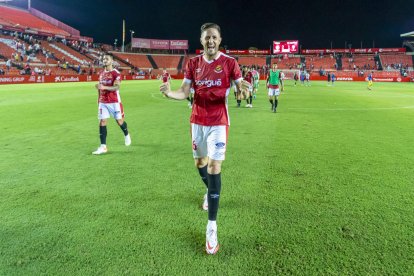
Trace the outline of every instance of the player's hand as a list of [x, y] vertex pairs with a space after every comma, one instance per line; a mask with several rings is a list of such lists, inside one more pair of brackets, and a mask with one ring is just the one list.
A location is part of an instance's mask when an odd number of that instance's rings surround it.
[[164, 82], [166, 83], [162, 83], [160, 86], [160, 92], [163, 93], [166, 97], [167, 95], [171, 90], [170, 89], [170, 83], [168, 82]]
[[99, 83], [95, 85], [95, 88], [99, 90], [100, 88], [100, 84]]
[[248, 90], [252, 88], [252, 86], [248, 81], [244, 80], [242, 80], [241, 83], [242, 89]]

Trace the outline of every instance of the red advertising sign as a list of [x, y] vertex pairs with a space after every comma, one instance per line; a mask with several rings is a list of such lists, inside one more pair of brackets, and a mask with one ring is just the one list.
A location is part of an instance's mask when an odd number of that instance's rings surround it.
[[299, 41], [295, 40], [293, 41], [273, 41], [273, 54], [287, 54], [298, 53], [299, 49]]
[[338, 48], [334, 49], [306, 49], [302, 50], [302, 54], [317, 54], [344, 53], [362, 53], [366, 54], [383, 53], [403, 53], [407, 52], [405, 48], [371, 48], [351, 49]]
[[170, 42], [169, 40], [163, 40], [151, 39], [150, 42], [151, 49], [167, 49], [168, 51]]
[[170, 49], [184, 49], [184, 50], [188, 49], [188, 40], [170, 40]]

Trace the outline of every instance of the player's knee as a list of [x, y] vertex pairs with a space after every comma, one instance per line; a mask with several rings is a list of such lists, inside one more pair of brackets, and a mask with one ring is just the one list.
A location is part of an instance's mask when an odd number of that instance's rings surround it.
[[105, 119], [101, 119], [100, 122], [100, 126], [106, 126], [107, 124], [107, 120]]
[[121, 126], [124, 122], [124, 120], [122, 119], [118, 119], [116, 120], [119, 126]]
[[211, 174], [219, 174], [221, 171], [221, 161], [211, 160], [210, 161], [208, 164], [208, 173]]
[[205, 158], [195, 158], [194, 161], [195, 161], [195, 165], [197, 168], [201, 168], [206, 166], [208, 164], [208, 160], [205, 156]]

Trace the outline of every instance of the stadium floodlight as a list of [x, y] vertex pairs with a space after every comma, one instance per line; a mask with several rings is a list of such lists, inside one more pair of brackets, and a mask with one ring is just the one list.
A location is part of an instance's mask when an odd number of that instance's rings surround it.
[[130, 30], [131, 42], [130, 40], [131, 46], [131, 50], [132, 52], [133, 44], [132, 46], [133, 36], [135, 32], [134, 30]]

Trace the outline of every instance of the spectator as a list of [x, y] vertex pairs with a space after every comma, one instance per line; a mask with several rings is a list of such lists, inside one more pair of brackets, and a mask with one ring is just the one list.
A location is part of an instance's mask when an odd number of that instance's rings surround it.
[[11, 60], [12, 59], [8, 59], [6, 62], [6, 67], [7, 71], [9, 71], [11, 67], [11, 63], [12, 65]]

